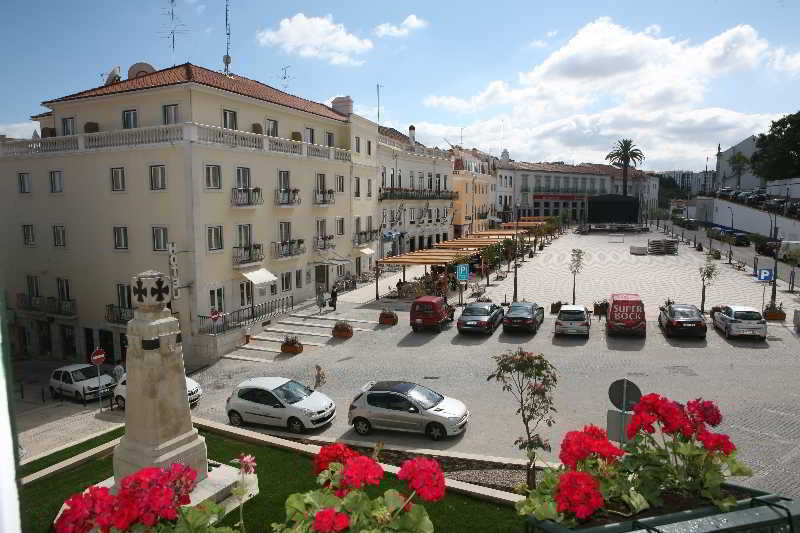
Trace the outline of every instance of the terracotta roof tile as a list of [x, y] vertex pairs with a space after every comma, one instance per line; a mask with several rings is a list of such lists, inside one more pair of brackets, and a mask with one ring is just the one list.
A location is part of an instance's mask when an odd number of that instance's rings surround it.
[[192, 82], [250, 97], [340, 121], [347, 121], [347, 116], [338, 113], [328, 106], [289, 94], [257, 81], [234, 74], [228, 75], [187, 63], [126, 80], [94, 88], [44, 102], [44, 106], [51, 103], [115, 94]]
[[[560, 163], [535, 163], [512, 161], [498, 163], [500, 168], [570, 174], [581, 174], [604, 175], [610, 176], [615, 179], [621, 179], [623, 170], [612, 165], [585, 163], [578, 165], [572, 165]], [[629, 168], [628, 175], [630, 179], [638, 179], [646, 173], [637, 169]]]

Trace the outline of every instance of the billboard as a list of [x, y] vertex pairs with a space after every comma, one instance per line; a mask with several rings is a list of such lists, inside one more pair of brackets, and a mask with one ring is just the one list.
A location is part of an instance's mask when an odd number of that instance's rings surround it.
[[597, 196], [589, 197], [587, 209], [587, 223], [638, 223], [639, 203], [636, 198], [619, 195], [599, 195]]

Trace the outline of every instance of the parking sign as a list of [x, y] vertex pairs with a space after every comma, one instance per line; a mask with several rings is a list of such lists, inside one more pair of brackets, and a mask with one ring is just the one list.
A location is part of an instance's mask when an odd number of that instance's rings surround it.
[[469, 281], [469, 264], [457, 264], [456, 269], [457, 277], [459, 281]]
[[758, 280], [761, 281], [772, 281], [773, 277], [773, 270], [771, 269], [758, 269]]

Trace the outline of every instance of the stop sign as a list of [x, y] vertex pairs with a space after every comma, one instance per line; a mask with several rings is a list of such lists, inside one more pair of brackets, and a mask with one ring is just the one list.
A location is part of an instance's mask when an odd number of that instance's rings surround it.
[[105, 351], [101, 348], [97, 348], [92, 352], [91, 357], [91, 362], [96, 365], [100, 365], [104, 363], [106, 356]]

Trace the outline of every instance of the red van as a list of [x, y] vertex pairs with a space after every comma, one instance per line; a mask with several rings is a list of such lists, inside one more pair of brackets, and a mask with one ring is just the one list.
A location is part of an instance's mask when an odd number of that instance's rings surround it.
[[631, 334], [635, 335], [646, 336], [646, 323], [644, 306], [641, 297], [637, 294], [624, 294], [612, 294], [609, 301], [609, 307], [606, 324], [606, 330], [607, 334]]
[[422, 296], [414, 300], [411, 307], [410, 316], [410, 323], [412, 330], [416, 332], [425, 327], [430, 327], [441, 332], [445, 323], [453, 320], [454, 316], [454, 308], [446, 303], [443, 297], [436, 296]]

